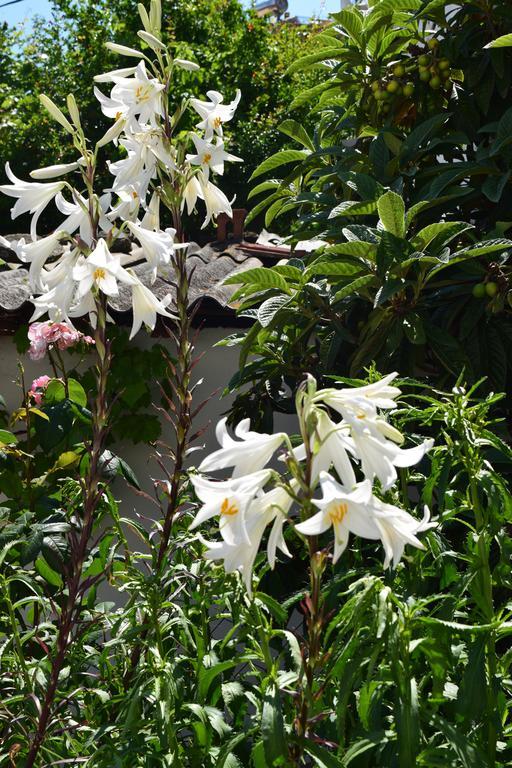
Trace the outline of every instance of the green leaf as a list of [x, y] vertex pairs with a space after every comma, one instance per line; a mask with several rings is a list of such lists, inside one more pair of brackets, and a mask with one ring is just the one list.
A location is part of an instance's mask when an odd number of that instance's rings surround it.
[[235, 285], [239, 284], [248, 285], [253, 285], [257, 286], [259, 290], [263, 290], [271, 288], [276, 288], [289, 295], [291, 292], [285, 279], [282, 275], [270, 268], [257, 267], [255, 268], [239, 272], [229, 277], [224, 281], [223, 285]]
[[355, 43], [359, 45], [362, 40], [364, 18], [360, 10], [354, 7], [350, 7], [341, 10], [341, 11], [331, 14], [337, 25], [341, 27], [343, 31], [349, 35]]
[[262, 303], [258, 309], [257, 316], [262, 327], [266, 327], [269, 326], [277, 313], [284, 305], [288, 303], [290, 297], [281, 295], [271, 297]]
[[[65, 440], [71, 431], [74, 420], [73, 406], [68, 400], [65, 399], [52, 405], [47, 406], [45, 402], [45, 413], [49, 420], [41, 419], [35, 420], [34, 425], [36, 435], [44, 451], [49, 451], [56, 447], [61, 441]], [[59, 396], [56, 389], [54, 395]]]
[[63, 586], [63, 584], [61, 576], [49, 566], [45, 559], [39, 556], [36, 560], [34, 565], [35, 569], [45, 580], [45, 581], [51, 585], [59, 588]]
[[201, 666], [199, 672], [198, 697], [200, 701], [205, 701], [210, 687], [214, 680], [225, 671], [234, 667], [240, 663], [240, 659], [233, 661], [226, 661], [218, 663], [211, 667], [207, 667]]
[[453, 256], [450, 261], [461, 258], [459, 257], [466, 258], [480, 256], [507, 249], [512, 249], [512, 240], [501, 238], [485, 241], [475, 244], [453, 254]]
[[314, 151], [314, 145], [306, 130], [302, 124], [292, 119], [286, 119], [278, 127], [279, 131], [300, 143], [306, 148]]
[[298, 201], [290, 201], [289, 195], [282, 195], [284, 196], [277, 200], [267, 209], [265, 216], [265, 227], [269, 227], [275, 219], [298, 206]]
[[79, 461], [79, 455], [72, 451], [67, 451], [60, 454], [54, 466], [59, 469], [69, 468], [75, 464]]
[[422, 123], [412, 131], [404, 142], [399, 156], [401, 165], [409, 161], [419, 149], [425, 140], [439, 129], [450, 117], [450, 113], [442, 113], [433, 116]]
[[73, 402], [80, 406], [85, 407], [87, 406], [87, 396], [83, 387], [76, 379], [70, 378], [68, 381], [68, 398]]
[[318, 261], [311, 265], [305, 273], [307, 278], [314, 275], [327, 276], [350, 276], [362, 271], [364, 267], [363, 263], [359, 266], [349, 262], [339, 261]]
[[273, 180], [267, 180], [255, 186], [249, 193], [247, 197], [248, 200], [259, 194], [266, 191], [278, 189], [281, 183], [280, 180]]
[[[378, 732], [374, 734], [370, 734], [366, 737], [354, 742], [345, 753], [341, 765], [344, 768], [353, 764], [354, 760], [372, 750], [386, 741], [385, 733], [381, 732]], [[371, 765], [371, 763], [366, 762], [366, 765]]]
[[457, 711], [465, 717], [468, 722], [473, 722], [478, 721], [485, 710], [485, 697], [481, 697], [481, 691], [486, 689], [486, 674], [485, 653], [487, 637], [483, 634], [476, 637], [469, 649], [468, 660], [459, 689], [459, 694], [457, 700]]
[[483, 47], [487, 49], [490, 48], [497, 48], [508, 47], [512, 46], [512, 33], [504, 35], [497, 38]]
[[261, 729], [264, 751], [268, 767], [281, 764], [287, 759], [288, 755], [287, 741], [285, 736], [284, 723], [281, 707], [281, 702], [279, 692], [276, 686], [268, 687], [265, 697], [262, 710], [261, 725]]
[[365, 275], [353, 281], [338, 291], [335, 295], [333, 299], [333, 304], [341, 300], [354, 293], [356, 293], [362, 288], [369, 284], [375, 280], [375, 275]]
[[462, 232], [475, 228], [473, 226], [464, 222], [436, 222], [425, 227], [412, 238], [411, 242], [414, 248], [419, 251], [424, 251], [432, 241], [440, 235], [444, 235], [440, 242], [440, 247], [445, 245]]
[[18, 441], [17, 437], [12, 433], [8, 430], [0, 429], [0, 444], [7, 445], [11, 445], [17, 443]]
[[411, 343], [415, 345], [423, 345], [426, 341], [426, 336], [422, 320], [418, 314], [414, 313], [410, 313], [404, 318], [403, 323], [404, 331], [406, 336]]
[[402, 694], [400, 698], [400, 707], [397, 728], [400, 766], [412, 766], [416, 764], [416, 759], [419, 749], [420, 732], [418, 714], [418, 702], [417, 687], [415, 679], [411, 678], [410, 680], [404, 680], [402, 684], [409, 689], [405, 695]]
[[385, 230], [395, 236], [401, 238], [405, 237], [405, 206], [402, 197], [394, 192], [388, 191], [377, 200], [377, 208], [381, 222]]
[[262, 162], [254, 171], [250, 179], [251, 180], [262, 174], [289, 163], [296, 162], [300, 162], [308, 158], [309, 152], [302, 150], [296, 150], [290, 149], [288, 150], [279, 151]]
[[314, 765], [320, 768], [340, 768], [341, 763], [339, 759], [325, 748], [315, 743], [311, 739], [304, 743], [304, 750], [314, 759]]
[[59, 402], [62, 402], [66, 397], [64, 383], [59, 379], [52, 379], [48, 384], [45, 390], [44, 399], [45, 405], [53, 405]]
[[376, 258], [376, 262], [377, 270], [379, 275], [385, 275], [388, 270], [394, 265], [400, 263], [410, 256], [411, 248], [410, 244], [405, 240], [394, 235], [390, 232], [384, 231], [381, 236], [381, 240], [377, 249]]
[[364, 215], [373, 213], [377, 208], [377, 201], [345, 201], [330, 211], [328, 218], [331, 219], [341, 216], [345, 216]]
[[318, 84], [300, 93], [292, 102], [289, 108], [291, 111], [297, 108], [301, 107], [309, 102], [316, 105], [320, 96], [329, 91], [336, 91], [339, 93], [341, 85], [341, 81], [331, 80], [326, 80], [326, 81]]
[[108, 479], [112, 479], [116, 476], [122, 477], [131, 485], [140, 490], [140, 486], [134, 473], [130, 466], [121, 458], [113, 453], [109, 450], [103, 450], [99, 464], [100, 470], [103, 476]]
[[376, 257], [377, 249], [377, 243], [363, 241], [354, 240], [347, 242], [334, 245], [329, 247], [324, 251], [324, 255], [346, 255], [360, 257], [374, 261]]
[[273, 193], [267, 197], [257, 203], [251, 210], [248, 215], [246, 219], [246, 223], [249, 223], [264, 210], [271, 205], [274, 201], [284, 197], [288, 197], [290, 192], [279, 189], [279, 190]]
[[463, 768], [486, 768], [488, 763], [475, 745], [473, 745], [465, 730], [462, 732], [458, 731], [455, 727], [438, 715], [434, 714], [432, 718], [433, 725], [441, 731], [452, 747], [460, 760]]
[[319, 62], [329, 59], [339, 59], [343, 57], [344, 52], [343, 48], [339, 46], [322, 48], [314, 53], [301, 57], [293, 62], [287, 69], [286, 74], [289, 75], [298, 71], [304, 71], [308, 69]]
[[276, 272], [291, 281], [299, 284], [304, 282], [304, 266], [300, 269], [297, 267], [289, 263], [285, 264], [280, 264], [272, 268], [274, 272]]
[[509, 170], [507, 173], [496, 175], [489, 175], [485, 180], [481, 188], [482, 193], [492, 202], [498, 203], [501, 198], [504, 189], [510, 177], [511, 173]]

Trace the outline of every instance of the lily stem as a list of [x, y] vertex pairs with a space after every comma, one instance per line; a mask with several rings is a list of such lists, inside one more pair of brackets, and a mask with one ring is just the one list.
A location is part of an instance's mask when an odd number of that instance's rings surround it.
[[97, 322], [95, 332], [95, 347], [98, 360], [97, 369], [97, 392], [92, 412], [92, 437], [89, 465], [83, 487], [83, 515], [79, 536], [75, 542], [72, 538], [70, 564], [66, 573], [67, 593], [57, 623], [56, 653], [51, 662], [50, 676], [45, 696], [38, 720], [36, 732], [32, 740], [24, 768], [33, 768], [37, 760], [46, 736], [53, 712], [60, 674], [64, 666], [68, 650], [73, 641], [73, 630], [80, 619], [82, 591], [82, 574], [94, 521], [94, 514], [102, 495], [100, 487], [101, 463], [107, 432], [107, 416], [106, 389], [108, 374], [110, 367], [110, 347], [106, 339], [106, 298], [102, 296], [96, 299]]

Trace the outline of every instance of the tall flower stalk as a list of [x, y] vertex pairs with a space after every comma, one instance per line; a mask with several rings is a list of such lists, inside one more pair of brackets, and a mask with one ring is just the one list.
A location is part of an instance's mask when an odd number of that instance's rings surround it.
[[70, 559], [65, 571], [66, 594], [57, 621], [57, 633], [48, 684], [40, 712], [35, 733], [30, 746], [26, 764], [27, 768], [32, 768], [36, 761], [44, 741], [53, 711], [60, 675], [65, 664], [68, 650], [70, 645], [80, 632], [79, 628], [82, 602], [87, 590], [91, 585], [90, 580], [83, 580], [83, 570], [89, 547], [95, 519], [95, 513], [101, 500], [103, 492], [101, 481], [101, 461], [108, 432], [108, 420], [109, 410], [106, 397], [106, 389], [110, 364], [110, 346], [106, 334], [106, 298], [102, 296], [96, 299], [97, 322], [94, 335], [97, 358], [96, 380], [97, 392], [92, 411], [92, 430], [91, 441], [88, 447], [89, 458], [87, 471], [83, 480], [82, 493], [82, 514], [77, 530], [70, 535]]
[[[303, 602], [305, 616], [306, 634], [301, 646], [301, 668], [294, 697], [296, 713], [289, 755], [295, 765], [301, 764], [318, 715], [319, 673], [328, 658], [324, 645], [325, 610], [322, 593], [322, 580], [331, 552], [331, 543], [323, 534], [333, 532], [332, 562], [336, 563], [348, 545], [350, 534], [382, 542], [385, 553], [384, 566], [398, 565], [406, 545], [424, 548], [417, 535], [433, 526], [426, 507], [422, 521], [387, 501], [387, 494], [398, 481], [397, 468], [416, 465], [433, 445], [431, 440], [407, 449], [399, 447], [404, 438], [387, 420], [386, 411], [396, 408], [395, 400], [402, 393], [391, 383], [397, 374], [393, 374], [363, 387], [318, 389], [312, 376], [299, 388], [296, 403], [302, 443], [293, 449], [286, 433], [264, 434], [251, 431], [248, 418], [235, 428], [236, 441], [227, 433], [225, 421], [218, 423], [217, 434], [221, 447], [201, 462], [198, 475], [190, 476], [197, 496], [202, 503], [191, 529], [218, 517], [220, 540], [206, 541], [199, 535], [206, 548], [205, 557], [210, 560], [222, 560], [227, 572], [240, 571], [250, 596], [253, 588], [253, 566], [267, 527], [272, 525], [267, 544], [267, 558], [271, 568], [275, 566], [277, 549], [291, 557], [284, 535], [285, 524], [305, 542], [309, 559], [309, 589]], [[283, 472], [265, 468], [280, 445], [285, 447]], [[232, 468], [231, 478], [222, 480], [207, 479], [204, 474]]]
[[[169, 383], [175, 395], [169, 403], [177, 442], [171, 454], [172, 469], [167, 470], [166, 501], [156, 559], [156, 573], [161, 575], [169, 548], [173, 521], [178, 511], [191, 421], [191, 378], [193, 349], [190, 334], [188, 249], [184, 239], [183, 211], [193, 212], [199, 200], [206, 206], [205, 226], [220, 213], [232, 214], [230, 202], [212, 180], [215, 174], [223, 174], [225, 162], [240, 161], [226, 150], [222, 126], [233, 117], [241, 93], [229, 104], [224, 104], [222, 95], [210, 90], [207, 101], [177, 97], [173, 90], [176, 71], [195, 72], [199, 67], [193, 62], [176, 58], [161, 40], [161, 0], [151, 0], [149, 11], [138, 5], [143, 28], [138, 32], [146, 53], [109, 42], [110, 51], [139, 60], [137, 64], [97, 76], [98, 83], [113, 83], [109, 96], [95, 88], [102, 112], [115, 121], [92, 150], [84, 134], [76, 101], [72, 95], [67, 98], [67, 115], [47, 97], [41, 96], [43, 105], [70, 136], [78, 155], [75, 162], [34, 170], [30, 183], [17, 178], [7, 163], [6, 170], [10, 184], [1, 186], [0, 190], [16, 199], [11, 216], [32, 212], [31, 241], [20, 240], [12, 245], [21, 261], [27, 263], [34, 307], [33, 322], [44, 316], [75, 334], [73, 319], [88, 315], [94, 334], [97, 363], [97, 391], [92, 410], [92, 429], [87, 468], [82, 479], [82, 502], [74, 531], [70, 535], [70, 558], [64, 574], [65, 588], [56, 620], [56, 645], [50, 653], [50, 675], [27, 756], [27, 768], [31, 768], [37, 761], [54, 713], [59, 679], [72, 643], [81, 634], [81, 603], [92, 581], [83, 577], [97, 510], [106, 488], [102, 478], [102, 459], [109, 430], [107, 387], [111, 357], [107, 326], [109, 320], [108, 301], [123, 289], [131, 292], [133, 313], [132, 338], [143, 325], [153, 331], [158, 314], [174, 320], [177, 360], [170, 368]], [[113, 177], [112, 187], [98, 194], [96, 187], [98, 155], [111, 143], [122, 148], [121, 158], [107, 166]], [[53, 234], [37, 239], [37, 222], [52, 200], [65, 218]], [[130, 256], [120, 255], [111, 247], [124, 232], [137, 239], [141, 247], [142, 263], [136, 266]], [[151, 287], [159, 276], [175, 286], [175, 294], [158, 299]], [[160, 226], [160, 203], [170, 211], [174, 227], [162, 230]], [[194, 131], [183, 129], [183, 116], [191, 109], [198, 120]], [[37, 329], [33, 343], [39, 342], [38, 353], [44, 354], [48, 342]], [[142, 650], [139, 643], [132, 652], [132, 673]], [[54, 261], [54, 250], [60, 243], [65, 245], [62, 255]]]

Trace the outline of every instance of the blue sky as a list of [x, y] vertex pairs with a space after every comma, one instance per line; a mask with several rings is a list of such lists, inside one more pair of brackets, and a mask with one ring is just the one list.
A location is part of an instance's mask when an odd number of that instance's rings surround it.
[[[22, 0], [19, 3], [5, 7], [0, 7], [0, 21], [6, 21], [12, 24], [17, 23], [32, 16], [36, 13], [46, 16], [50, 16], [50, 4], [49, 0]], [[329, 12], [338, 10], [340, 7], [340, 0], [288, 0], [289, 6], [289, 11], [294, 15], [305, 16], [318, 15], [323, 17], [327, 16]], [[6, 1], [8, 0], [0, 0], [0, 6]], [[136, 6], [136, 0], [134, 0], [134, 9]]]

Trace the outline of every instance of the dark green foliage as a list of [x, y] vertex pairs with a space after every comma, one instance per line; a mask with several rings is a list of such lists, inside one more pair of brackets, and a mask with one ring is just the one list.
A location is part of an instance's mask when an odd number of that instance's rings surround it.
[[[270, 424], [273, 410], [289, 410], [295, 388], [307, 370], [320, 375], [358, 375], [374, 360], [381, 370], [433, 376], [442, 386], [454, 381], [462, 370], [468, 382], [486, 376], [491, 389], [510, 392], [511, 303], [508, 229], [511, 204], [510, 99], [512, 48], [489, 49], [484, 46], [512, 25], [512, 9], [502, 0], [490, 3], [466, 2], [451, 13], [448, 3], [407, 0], [398, 4], [379, 0], [368, 16], [352, 6], [335, 15], [335, 24], [317, 35], [311, 53], [291, 64], [291, 72], [322, 68], [323, 82], [294, 99], [290, 110], [309, 107], [316, 124], [314, 131], [305, 130], [298, 122], [288, 118], [280, 129], [296, 141], [296, 149], [285, 149], [266, 159], [253, 174], [256, 184], [249, 196], [260, 199], [250, 215], [265, 215], [265, 226], [278, 226], [281, 214], [292, 223], [291, 243], [311, 238], [325, 242], [312, 256], [270, 270], [271, 274], [246, 275], [237, 296], [243, 299], [240, 312], [256, 320], [249, 334], [227, 341], [241, 344], [241, 369], [228, 388], [239, 392], [234, 413], [256, 406], [261, 423]], [[422, 61], [436, 72], [451, 73], [447, 86], [437, 91], [418, 79]], [[414, 96], [394, 91], [384, 103], [375, 99], [375, 86], [414, 80]]]

